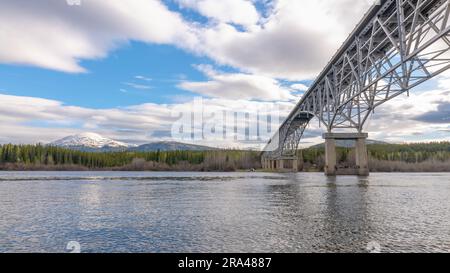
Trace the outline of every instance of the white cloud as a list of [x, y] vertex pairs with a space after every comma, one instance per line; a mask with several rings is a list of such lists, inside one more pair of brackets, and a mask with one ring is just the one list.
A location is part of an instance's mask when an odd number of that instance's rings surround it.
[[223, 23], [232, 23], [240, 25], [249, 26], [253, 25], [257, 23], [259, 19], [259, 15], [255, 7], [250, 0], [227, 0], [223, 1], [211, 0], [176, 0], [182, 7], [194, 9], [204, 16], [208, 17]]
[[252, 100], [273, 101], [293, 100], [297, 99], [291, 94], [292, 89], [281, 86], [279, 82], [271, 78], [262, 76], [238, 73], [226, 73], [215, 71], [209, 66], [200, 65], [196, 67], [207, 75], [209, 79], [208, 81], [200, 82], [190, 82], [186, 81], [179, 84], [179, 88], [183, 89], [202, 95], [215, 98], [234, 99]]
[[[0, 110], [0, 129], [3, 133], [0, 137], [0, 143], [35, 143], [39, 142], [46, 143], [59, 139], [66, 136], [82, 132], [93, 131], [102, 135], [121, 141], [130, 141], [142, 143], [160, 140], [169, 140], [180, 141], [180, 139], [174, 139], [169, 136], [162, 137], [158, 135], [162, 132], [170, 133], [172, 125], [180, 118], [173, 114], [194, 112], [201, 115], [202, 109], [193, 109], [191, 101], [169, 104], [144, 104], [115, 109], [96, 109], [72, 106], [54, 100], [6, 95], [0, 95], [0, 99], [4, 105]], [[224, 111], [254, 113], [262, 109], [269, 109], [275, 105], [282, 111], [282, 115], [287, 115], [288, 111], [293, 108], [293, 103], [286, 102], [273, 104], [273, 103], [249, 101], [241, 99], [228, 100], [224, 99], [204, 99], [205, 109], [209, 111]], [[218, 145], [224, 147], [244, 147], [242, 142], [231, 139], [226, 139], [222, 141], [210, 140], [209, 145]], [[237, 123], [238, 129], [247, 126], [242, 121]], [[202, 113], [207, 117], [207, 113]], [[252, 120], [253, 124], [257, 120]]]
[[416, 92], [416, 90], [412, 90], [409, 97], [405, 94], [387, 102], [375, 110], [375, 113], [369, 121], [366, 127], [370, 133], [370, 137], [375, 139], [396, 142], [421, 142], [445, 140], [450, 142], [450, 133], [446, 131], [449, 127], [450, 121], [446, 123], [441, 121], [429, 122], [420, 119], [421, 116], [428, 113], [433, 113], [439, 110], [439, 105], [450, 105], [450, 92], [449, 77], [442, 76], [437, 79], [437, 89], [420, 92]]
[[152, 81], [152, 79], [148, 77], [140, 75], [135, 76], [135, 79], [141, 80], [143, 81], [148, 81], [146, 82], [151, 81]]
[[[0, 110], [0, 123], [4, 126], [21, 126], [28, 127], [29, 132], [36, 131], [33, 126], [50, 130], [49, 128], [55, 128], [55, 138], [63, 136], [64, 132], [58, 133], [59, 128], [81, 128], [74, 131], [89, 128], [94, 128], [100, 130], [112, 130], [118, 128], [145, 131], [159, 128], [161, 121], [170, 117], [170, 108], [164, 105], [147, 104], [139, 106], [116, 109], [93, 109], [66, 105], [58, 101], [36, 98], [5, 95], [0, 95], [0, 99], [5, 105]], [[10, 142], [16, 140], [10, 136], [9, 130], [3, 130], [8, 134], [3, 134], [4, 137], [8, 136]], [[30, 135], [31, 139], [36, 133]], [[53, 139], [47, 139], [44, 141], [50, 141]]]
[[323, 68], [370, 6], [372, 1], [332, 0], [311, 1], [307, 0], [279, 0], [274, 3], [273, 11], [263, 24], [255, 25], [244, 32], [240, 31], [228, 24], [223, 23], [215, 25], [200, 32], [200, 45], [203, 52], [220, 63], [233, 66], [245, 71], [260, 75], [293, 80], [302, 80], [315, 77]]
[[[170, 10], [158, 0], [130, 0], [125, 3], [119, 0], [84, 0], [81, 6], [68, 6], [65, 1], [55, 0], [32, 1], [22, 0], [11, 1], [0, 0], [0, 63], [29, 65], [68, 72], [84, 72], [85, 68], [79, 65], [81, 60], [104, 58], [111, 51], [132, 40], [150, 43], [174, 45], [194, 53], [207, 55], [219, 63], [233, 66], [247, 73], [282, 79], [301, 80], [316, 76], [347, 36], [370, 5], [371, 1], [335, 0], [312, 1], [308, 0], [278, 0], [270, 3], [271, 8], [269, 14], [264, 17], [258, 13], [252, 1], [240, 0], [214, 1], [210, 0], [177, 0], [184, 6], [191, 8], [213, 20], [211, 24], [202, 25], [196, 22], [189, 22], [179, 13]], [[237, 30], [231, 23], [245, 25], [244, 30]]]
[[195, 42], [196, 38], [187, 22], [177, 13], [169, 11], [159, 0], [130, 0], [125, 3], [119, 0], [83, 0], [81, 6], [68, 6], [65, 1], [57, 0], [29, 1], [25, 0], [0, 0], [0, 59], [0, 63], [28, 65], [69, 72], [85, 72], [84, 68], [79, 65], [81, 59], [96, 59], [106, 57], [108, 52], [131, 40], [137, 40], [150, 43], [179, 45], [189, 49]]
[[291, 85], [291, 88], [298, 91], [306, 91], [310, 88], [309, 87], [303, 84], [302, 84], [298, 83], [300, 84], [295, 84]]
[[130, 82], [124, 82], [123, 84], [133, 88], [136, 89], [143, 90], [147, 90], [152, 88], [151, 86], [142, 84], [138, 84]]

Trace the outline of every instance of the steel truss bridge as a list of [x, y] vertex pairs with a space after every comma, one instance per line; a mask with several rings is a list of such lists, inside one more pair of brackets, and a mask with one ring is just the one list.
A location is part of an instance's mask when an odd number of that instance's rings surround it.
[[449, 20], [450, 8], [450, 0], [382, 0], [373, 5], [315, 81], [280, 127], [262, 154], [263, 165], [267, 168], [273, 168], [273, 161], [296, 157], [300, 141], [310, 121], [316, 116], [327, 129], [328, 133], [339, 131], [349, 131], [362, 134], [364, 125], [376, 107], [402, 94], [409, 93], [411, 89], [417, 86], [450, 68], [450, 24]]

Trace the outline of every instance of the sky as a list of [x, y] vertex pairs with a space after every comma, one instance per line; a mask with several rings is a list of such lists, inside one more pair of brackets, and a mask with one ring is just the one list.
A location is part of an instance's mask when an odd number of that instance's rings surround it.
[[[173, 128], [182, 113], [199, 112], [194, 103], [201, 97], [204, 109], [215, 113], [226, 112], [278, 111], [280, 121], [289, 113], [374, 1], [333, 0], [107, 0], [0, 0], [0, 143], [48, 143], [67, 136], [84, 132], [94, 132], [113, 139], [139, 144], [163, 140], [187, 141]], [[365, 128], [372, 139], [393, 142], [414, 142], [450, 140], [450, 74], [440, 76], [413, 90], [409, 96], [400, 96], [377, 109]], [[220, 141], [212, 138], [195, 140], [199, 143], [225, 147], [250, 147], [256, 143], [245, 138], [229, 137]], [[303, 146], [319, 143], [324, 129], [314, 119], [302, 142]], [[245, 127], [245, 122], [236, 122], [235, 127]]]

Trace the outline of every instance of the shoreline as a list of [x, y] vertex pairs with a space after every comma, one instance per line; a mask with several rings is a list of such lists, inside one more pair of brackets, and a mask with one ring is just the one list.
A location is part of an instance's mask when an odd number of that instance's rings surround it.
[[[147, 172], [162, 173], [166, 172], [181, 173], [262, 173], [285, 174], [291, 174], [295, 172], [287, 170], [281, 170], [277, 171], [271, 170], [264, 170], [260, 169], [256, 170], [216, 170], [201, 171], [197, 170], [123, 170], [101, 169], [81, 169], [77, 170], [75, 169], [71, 170], [53, 169], [0, 169], [0, 173], [11, 172], [31, 172], [29, 173], [38, 172], [80, 172], [84, 173], [91, 172], [109, 172], [118, 173], [123, 172], [142, 173]], [[415, 171], [391, 171], [382, 170], [378, 171], [370, 171], [370, 173], [435, 173], [450, 173], [450, 171], [423, 171], [419, 170]], [[323, 173], [323, 171], [299, 171], [296, 173]], [[353, 174], [343, 172], [345, 173], [338, 173], [337, 176], [356, 176]]]

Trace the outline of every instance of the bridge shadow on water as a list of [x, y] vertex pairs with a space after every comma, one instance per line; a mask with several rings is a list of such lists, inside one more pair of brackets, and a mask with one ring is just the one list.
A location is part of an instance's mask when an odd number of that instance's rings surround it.
[[276, 209], [276, 221], [285, 225], [289, 225], [287, 237], [297, 244], [295, 251], [318, 252], [366, 252], [366, 245], [374, 239], [371, 234], [374, 230], [372, 221], [369, 216], [370, 204], [370, 197], [367, 193], [368, 191], [370, 178], [354, 176], [331, 177], [303, 174], [283, 174], [288, 183], [267, 186], [270, 198], [270, 202]]

